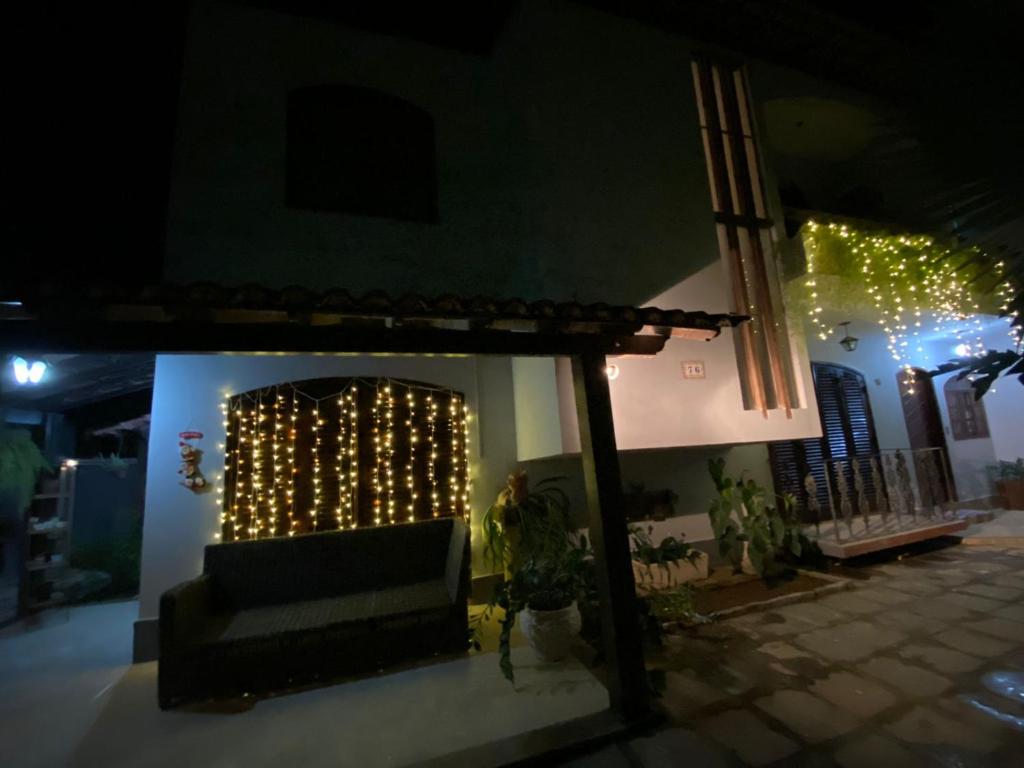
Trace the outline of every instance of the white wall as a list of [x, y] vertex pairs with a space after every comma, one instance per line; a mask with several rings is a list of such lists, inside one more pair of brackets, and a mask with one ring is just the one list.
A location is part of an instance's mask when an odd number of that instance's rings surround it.
[[[713, 538], [707, 511], [716, 492], [707, 467], [709, 459], [724, 458], [728, 474], [754, 480], [770, 490], [773, 486], [766, 444], [680, 448], [620, 452], [619, 459], [623, 485], [642, 484], [649, 491], [669, 489], [679, 496], [674, 506], [675, 515], [659, 526], [668, 528], [673, 535], [683, 534], [688, 541], [706, 541]], [[588, 525], [585, 491], [580, 458], [576, 455], [526, 461], [523, 465], [533, 482], [548, 477], [563, 477], [562, 485], [569, 495], [571, 507], [580, 526]]]
[[[617, 444], [622, 451], [751, 443], [820, 436], [821, 432], [800, 325], [790, 336], [801, 404], [789, 418], [783, 410], [771, 410], [767, 414], [743, 409], [735, 348], [730, 329], [724, 329], [720, 337], [705, 342], [671, 338], [662, 352], [654, 357], [620, 357], [608, 359], [619, 367], [619, 376], [610, 383]], [[549, 428], [550, 440], [542, 444], [520, 443], [520, 459], [532, 459], [552, 455], [557, 435], [561, 437], [561, 453], [578, 453], [580, 448], [569, 360], [557, 359], [554, 364], [557, 375], [558, 409], [552, 409], [549, 396], [533, 397], [539, 406], [551, 409], [544, 421], [559, 425], [559, 429]], [[721, 263], [717, 261], [647, 303], [666, 308], [700, 308], [710, 312], [728, 312], [727, 283]], [[683, 361], [702, 360], [705, 366], [706, 379], [684, 379], [682, 372]], [[524, 388], [523, 399], [527, 398], [526, 380], [515, 379], [516, 389]], [[529, 384], [531, 396], [535, 382]]]
[[[512, 358], [512, 382], [514, 394], [518, 459], [523, 460], [538, 457], [560, 455], [566, 452], [565, 425], [560, 418], [551, 418], [552, 414], [558, 415], [558, 385], [556, 375], [556, 359], [551, 357], [536, 357], [532, 358]], [[579, 442], [578, 434], [575, 442], [578, 451]]]
[[[202, 470], [211, 482], [222, 472], [224, 431], [220, 406], [226, 393], [234, 393], [294, 380], [330, 376], [365, 375], [409, 378], [454, 388], [465, 393], [470, 413], [470, 464], [473, 487], [471, 501], [475, 531], [481, 513], [492, 500], [516, 460], [510, 361], [506, 358], [304, 355], [158, 355], [156, 361], [143, 537], [140, 618], [156, 617], [161, 592], [200, 573], [204, 546], [214, 541], [220, 525], [215, 493], [196, 495], [179, 485], [178, 433], [189, 429], [204, 432]], [[475, 568], [480, 566], [479, 536], [475, 536]]]

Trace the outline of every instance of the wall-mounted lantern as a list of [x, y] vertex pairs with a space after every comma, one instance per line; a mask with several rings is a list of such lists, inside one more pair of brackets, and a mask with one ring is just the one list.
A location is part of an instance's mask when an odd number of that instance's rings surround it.
[[844, 334], [843, 338], [839, 340], [840, 345], [848, 352], [852, 352], [856, 349], [859, 342], [858, 338], [850, 335], [848, 327], [850, 323], [848, 320], [840, 323], [836, 326], [844, 328]]

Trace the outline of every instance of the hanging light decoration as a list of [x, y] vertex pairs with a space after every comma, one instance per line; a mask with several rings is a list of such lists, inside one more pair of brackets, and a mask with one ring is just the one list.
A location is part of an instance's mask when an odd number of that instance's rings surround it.
[[[341, 389], [330, 394], [308, 394], [297, 384], [283, 384], [229, 397], [222, 406], [225, 431], [223, 489], [218, 489], [222, 535], [225, 540], [261, 538], [414, 521], [447, 515], [469, 518], [471, 483], [469, 471], [470, 412], [461, 393], [416, 383], [385, 379], [357, 380], [370, 386], [357, 387], [356, 380], [337, 380]], [[360, 410], [369, 409], [368, 417], [360, 418]], [[368, 473], [361, 471], [364, 459]]]
[[359, 495], [359, 452], [358, 387], [354, 384], [348, 397], [350, 405], [349, 410], [350, 423], [349, 438], [349, 471], [348, 476], [350, 488], [348, 497], [349, 509], [349, 528], [357, 527], [357, 515]]
[[982, 312], [1005, 313], [1010, 337], [1017, 347], [1021, 342], [1021, 329], [1009, 325], [1015, 317], [1008, 307], [1015, 290], [998, 262], [995, 266], [995, 285], [989, 278], [985, 284], [995, 301], [991, 307], [983, 305], [984, 294], [976, 281], [982, 280], [974, 263], [980, 251], [973, 247], [946, 246], [927, 235], [890, 234], [860, 230], [840, 222], [817, 223], [809, 220], [802, 231], [808, 273], [803, 283], [807, 317], [817, 338], [824, 341], [836, 331], [821, 318], [824, 310], [823, 279], [836, 276], [844, 296], [832, 296], [830, 303], [873, 307], [893, 362], [905, 371], [904, 385], [913, 387], [912, 361], [929, 362], [923, 342], [925, 333], [948, 335], [972, 355], [983, 356], [987, 350], [982, 338]]

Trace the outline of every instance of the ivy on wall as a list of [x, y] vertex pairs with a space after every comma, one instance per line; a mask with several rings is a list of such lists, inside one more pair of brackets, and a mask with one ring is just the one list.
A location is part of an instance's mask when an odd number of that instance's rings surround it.
[[875, 312], [878, 325], [886, 337], [888, 351], [895, 364], [909, 371], [911, 358], [924, 353], [925, 336], [943, 334], [962, 347], [964, 358], [983, 358], [988, 351], [981, 337], [983, 314], [1006, 316], [1008, 343], [1019, 349], [1022, 329], [1015, 321], [1018, 312], [1011, 308], [1015, 290], [1000, 261], [990, 263], [976, 247], [944, 243], [929, 235], [891, 233], [859, 229], [847, 223], [835, 222], [818, 223], [812, 220], [805, 223], [802, 232], [807, 268], [796, 303], [805, 311], [815, 335], [825, 341], [837, 330], [823, 319], [824, 306], [841, 311], [868, 308]]

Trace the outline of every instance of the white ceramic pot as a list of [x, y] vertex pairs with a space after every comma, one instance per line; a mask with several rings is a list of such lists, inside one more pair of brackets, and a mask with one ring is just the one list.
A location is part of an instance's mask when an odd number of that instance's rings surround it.
[[542, 661], [549, 662], [559, 661], [569, 656], [573, 641], [579, 633], [582, 625], [582, 619], [576, 603], [574, 602], [569, 606], [562, 609], [547, 611], [539, 611], [528, 608], [522, 611], [518, 616], [520, 627], [530, 646], [538, 655]]

